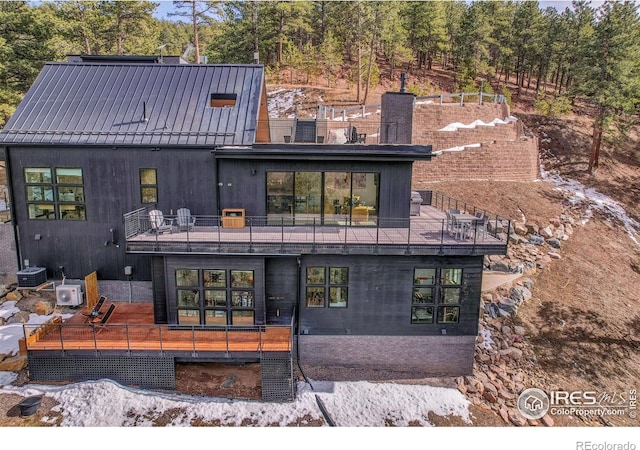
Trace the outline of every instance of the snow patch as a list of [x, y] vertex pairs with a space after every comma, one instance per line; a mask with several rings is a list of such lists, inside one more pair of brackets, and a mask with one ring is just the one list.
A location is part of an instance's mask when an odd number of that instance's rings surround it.
[[494, 119], [490, 122], [486, 123], [479, 119], [474, 121], [469, 124], [464, 124], [459, 122], [455, 122], [448, 125], [438, 130], [439, 131], [450, 131], [454, 132], [460, 129], [470, 129], [475, 128], [478, 126], [494, 126], [498, 124], [507, 124], [512, 122], [516, 122], [518, 119], [513, 116], [509, 116], [504, 120], [497, 118]]
[[630, 238], [636, 245], [640, 246], [640, 223], [635, 220], [628, 215], [623, 207], [614, 200], [592, 188], [587, 188], [583, 184], [576, 180], [566, 179], [562, 178], [558, 173], [547, 171], [541, 165], [540, 169], [541, 175], [543, 180], [550, 183], [555, 186], [557, 190], [568, 192], [572, 196], [567, 200], [573, 205], [583, 203], [587, 203], [586, 216], [581, 222], [583, 226], [593, 216], [593, 210], [597, 210], [620, 221], [625, 228]]
[[483, 338], [482, 342], [478, 344], [481, 348], [488, 350], [492, 350], [492, 344], [495, 345], [495, 341], [492, 339], [490, 330], [486, 329], [482, 329], [481, 331], [480, 329], [479, 335]]

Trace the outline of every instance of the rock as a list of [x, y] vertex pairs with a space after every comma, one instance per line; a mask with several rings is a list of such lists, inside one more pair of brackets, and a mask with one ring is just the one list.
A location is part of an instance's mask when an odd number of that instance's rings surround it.
[[505, 325], [501, 329], [502, 333], [507, 335], [511, 334], [511, 329], [510, 327]]
[[548, 255], [553, 259], [561, 259], [561, 255], [557, 253], [553, 252], [548, 252]]
[[572, 224], [568, 223], [566, 223], [564, 227], [564, 231], [565, 235], [567, 235], [571, 236], [573, 233], [573, 229]]
[[535, 223], [528, 223], [530, 224], [526, 224], [527, 234], [538, 234], [539, 232], [539, 226]]
[[554, 422], [552, 418], [551, 418], [549, 414], [547, 414], [540, 419], [542, 423], [543, 424], [548, 427], [552, 427], [554, 426]]
[[523, 336], [526, 334], [526, 330], [524, 327], [520, 326], [514, 326], [513, 328], [513, 332], [518, 335]]
[[457, 389], [464, 395], [468, 394], [467, 393], [467, 389], [465, 385], [463, 384], [458, 384], [457, 387]]
[[539, 230], [539, 235], [543, 237], [544, 238], [552, 238], [553, 236], [553, 229], [550, 225]]
[[39, 315], [49, 315], [53, 314], [54, 310], [54, 307], [50, 302], [42, 300], [42, 301], [37, 302], [35, 306], [35, 313]]
[[5, 318], [1, 317], [0, 318], [0, 326], [2, 326], [6, 324], [6, 322]]
[[505, 422], [505, 423], [509, 423], [509, 415], [507, 410], [504, 406], [500, 408], [499, 413], [501, 417]]
[[521, 279], [520, 284], [530, 290], [532, 290], [535, 283], [533, 279], [527, 278], [526, 278], [522, 280]]
[[29, 321], [30, 313], [26, 311], [19, 311], [7, 320], [7, 324], [16, 323], [26, 323]]
[[483, 372], [479, 371], [475, 371], [474, 374], [475, 378], [484, 383], [489, 381], [488, 376]]
[[495, 261], [497, 262], [491, 262], [490, 266], [490, 270], [494, 271], [503, 272], [509, 273], [510, 271], [509, 266], [504, 263], [500, 261]]
[[517, 235], [522, 236], [526, 236], [528, 233], [527, 227], [524, 224], [516, 222], [514, 225], [514, 230]]
[[512, 347], [511, 346], [509, 356], [510, 354], [511, 358], [517, 361], [523, 358], [523, 351], [515, 347]]
[[561, 244], [559, 239], [554, 238], [550, 238], [546, 240], [547, 244], [555, 248], [560, 248], [560, 246]]
[[9, 292], [5, 297], [6, 300], [11, 301], [18, 301], [22, 299], [22, 294], [18, 291], [14, 290], [14, 291]]
[[510, 422], [516, 426], [525, 426], [527, 423], [526, 419], [518, 412], [514, 410], [509, 410], [508, 415]]
[[10, 292], [10, 289], [8, 285], [6, 284], [0, 284], [0, 297], [3, 297]]
[[531, 426], [539, 426], [540, 424], [541, 423], [536, 420], [532, 419], [527, 419], [527, 423]]
[[23, 356], [19, 356], [9, 357], [5, 359], [0, 362], [0, 372], [3, 371], [14, 372], [18, 372], [27, 367], [27, 355]]
[[533, 296], [530, 290], [524, 286], [516, 286], [511, 289], [510, 298], [519, 306], [524, 302], [528, 300]]
[[498, 398], [497, 395], [490, 391], [486, 391], [486, 389], [483, 394], [483, 398], [489, 402], [491, 403], [495, 403], [496, 402]]
[[509, 237], [511, 242], [516, 245], [529, 243], [528, 242], [528, 240], [524, 237], [518, 235], [514, 233], [511, 233]]
[[544, 243], [544, 239], [542, 236], [535, 234], [533, 234], [529, 236], [529, 243], [533, 244], [534, 245], [543, 245]]
[[519, 306], [516, 302], [511, 299], [504, 299], [498, 303], [498, 312], [503, 311], [506, 315], [502, 316], [504, 317], [508, 316], [508, 315], [517, 313], [517, 310]]

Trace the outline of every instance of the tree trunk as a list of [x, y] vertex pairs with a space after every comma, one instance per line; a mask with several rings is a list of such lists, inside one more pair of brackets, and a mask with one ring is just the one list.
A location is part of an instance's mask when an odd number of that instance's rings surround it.
[[196, 3], [194, 0], [192, 3], [192, 21], [194, 37], [195, 57], [196, 61], [195, 62], [196, 64], [200, 64], [199, 38], [198, 34], [197, 21], [197, 12]]
[[358, 2], [357, 9], [357, 81], [356, 79], [357, 87], [357, 94], [356, 103], [360, 103], [360, 91], [361, 85], [360, 87], [361, 79], [361, 41], [360, 43], [361, 37], [361, 21], [360, 2]]
[[596, 173], [599, 165], [599, 156], [603, 131], [601, 122], [603, 114], [602, 107], [599, 107], [599, 111], [595, 120], [594, 121], [592, 141], [590, 153], [590, 157], [588, 169], [588, 172], [593, 175]]
[[370, 50], [369, 54], [366, 81], [364, 96], [363, 100], [363, 104], [366, 104], [367, 99], [369, 91], [370, 80], [371, 74], [373, 54], [374, 52], [375, 34], [371, 39], [370, 46], [369, 50]]
[[284, 11], [280, 11], [280, 16], [278, 34], [278, 41], [277, 62], [281, 63], [282, 59], [283, 47], [284, 31], [283, 33], [284, 25]]

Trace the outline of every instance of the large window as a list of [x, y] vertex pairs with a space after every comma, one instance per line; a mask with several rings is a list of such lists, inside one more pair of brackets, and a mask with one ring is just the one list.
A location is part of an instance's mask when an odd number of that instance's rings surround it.
[[158, 202], [157, 172], [156, 168], [141, 168], [140, 171], [140, 195], [142, 204], [154, 204]]
[[41, 168], [25, 168], [24, 172], [28, 215], [29, 219], [59, 220], [86, 220], [86, 212], [82, 168]]
[[255, 297], [254, 274], [253, 270], [221, 269], [177, 269], [175, 272], [177, 293], [178, 323], [184, 325], [254, 325]]
[[371, 172], [267, 172], [266, 180], [267, 186], [267, 213], [270, 219], [295, 217], [296, 223], [300, 222], [317, 220], [317, 223], [344, 223], [365, 225], [376, 223], [379, 193], [379, 174]]
[[439, 324], [458, 323], [459, 319], [462, 285], [462, 268], [444, 268], [440, 269], [430, 268], [415, 268], [414, 273], [411, 313], [411, 324], [433, 324], [435, 319]]
[[306, 305], [310, 308], [320, 308], [329, 307], [342, 308], [347, 307], [348, 295], [348, 268], [344, 267], [306, 267]]

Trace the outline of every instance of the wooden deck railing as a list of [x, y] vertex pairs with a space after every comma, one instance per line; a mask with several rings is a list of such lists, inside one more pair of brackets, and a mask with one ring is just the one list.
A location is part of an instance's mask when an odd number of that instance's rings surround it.
[[27, 351], [56, 351], [119, 351], [129, 353], [135, 351], [148, 351], [157, 352], [161, 355], [167, 352], [188, 352], [194, 355], [201, 353], [219, 353], [250, 352], [258, 354], [265, 352], [291, 352], [293, 339], [292, 325], [216, 326], [185, 326], [117, 324], [101, 326], [92, 326], [88, 324], [65, 324], [58, 320], [44, 325], [24, 325]]

